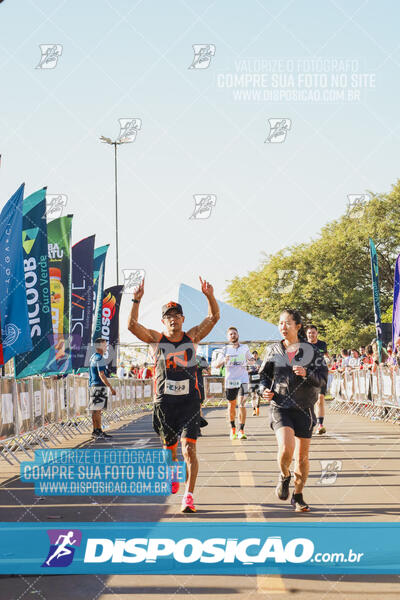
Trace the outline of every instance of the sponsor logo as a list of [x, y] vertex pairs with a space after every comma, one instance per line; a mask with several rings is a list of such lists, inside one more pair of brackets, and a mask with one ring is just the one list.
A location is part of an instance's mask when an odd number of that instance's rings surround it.
[[194, 53], [194, 57], [189, 69], [206, 69], [209, 67], [212, 58], [215, 54], [216, 50], [216, 46], [213, 44], [195, 44], [192, 46]]
[[338, 473], [342, 470], [342, 460], [320, 460], [321, 468], [321, 475], [318, 484], [325, 485], [331, 485], [335, 483], [337, 478]]
[[123, 269], [124, 279], [124, 293], [133, 293], [141, 283], [145, 276], [145, 271], [142, 269]]
[[23, 231], [22, 236], [22, 243], [24, 250], [26, 254], [30, 254], [30, 253], [35, 242], [39, 231], [39, 228], [35, 227], [37, 228], [33, 228], [29, 229]]
[[39, 63], [36, 67], [36, 69], [53, 69], [57, 66], [59, 57], [62, 55], [63, 46], [59, 44], [40, 44], [41, 57]]
[[56, 529], [54, 530], [48, 530], [47, 532], [50, 542], [50, 546], [47, 557], [41, 566], [56, 568], [69, 566], [73, 560], [76, 547], [80, 546], [82, 538], [82, 534], [80, 530]]
[[12, 323], [7, 323], [2, 330], [2, 342], [3, 348], [14, 345], [18, 339], [22, 331], [16, 325]]
[[[35, 336], [41, 336], [41, 329], [40, 324], [41, 320], [40, 313], [40, 309], [44, 313], [50, 313], [50, 300], [49, 289], [47, 285], [47, 265], [46, 256], [41, 256], [38, 263], [33, 255], [31, 257], [24, 259], [24, 271], [26, 294], [28, 309], [29, 324], [31, 327], [31, 339]], [[42, 286], [43, 301], [41, 308], [39, 300], [38, 284]], [[38, 279], [37, 269], [39, 263], [40, 269], [40, 283]]]
[[285, 118], [272, 118], [267, 120], [270, 128], [268, 137], [266, 138], [265, 143], [283, 143], [286, 139], [287, 134], [291, 127], [291, 119]]
[[186, 350], [180, 350], [182, 351], [173, 352], [166, 354], [166, 369], [176, 369], [180, 367], [186, 367], [189, 365], [188, 360], [188, 355]]
[[48, 257], [50, 260], [54, 260], [61, 259], [63, 256], [63, 249], [60, 249], [59, 245], [56, 243], [49, 243], [48, 246]]
[[275, 289], [277, 293], [284, 294], [292, 292], [294, 284], [298, 277], [298, 270], [289, 270], [277, 269], [278, 278], [278, 282]]
[[194, 209], [189, 219], [198, 220], [207, 219], [211, 216], [212, 209], [216, 204], [217, 196], [213, 194], [195, 194], [193, 196], [195, 203]]
[[84, 563], [102, 563], [112, 560], [112, 563], [155, 563], [160, 558], [170, 557], [179, 563], [233, 563], [237, 561], [246, 564], [264, 564], [268, 561], [278, 563], [304, 563], [310, 560], [314, 552], [314, 545], [312, 541], [306, 538], [294, 538], [284, 545], [280, 536], [270, 536], [264, 540], [260, 538], [248, 538], [243, 540], [222, 538], [210, 538], [203, 541], [195, 538], [185, 538], [178, 541], [168, 538], [134, 538], [130, 539], [120, 538], [113, 540], [106, 538], [88, 538], [84, 558]]
[[120, 131], [118, 136], [116, 142], [121, 143], [131, 143], [135, 141], [138, 132], [142, 126], [142, 120], [138, 118], [120, 118], [119, 121], [120, 127]]
[[348, 194], [347, 197], [348, 201], [347, 210], [347, 215], [351, 218], [360, 218], [364, 214], [366, 205], [367, 205], [370, 199], [370, 195], [367, 193], [363, 194]]
[[48, 220], [53, 219], [51, 220], [58, 218], [62, 216], [63, 209], [66, 207], [68, 198], [66, 194], [46, 194], [46, 212], [43, 218]]

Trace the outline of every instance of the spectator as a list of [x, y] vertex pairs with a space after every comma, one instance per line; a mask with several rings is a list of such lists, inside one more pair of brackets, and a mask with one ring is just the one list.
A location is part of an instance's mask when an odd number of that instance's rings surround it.
[[148, 364], [146, 361], [143, 366], [140, 370], [138, 376], [141, 379], [150, 379], [152, 376], [152, 372], [150, 368], [149, 369]]
[[346, 367], [347, 369], [349, 362], [349, 353], [347, 349], [342, 349], [341, 353], [340, 366], [340, 370], [344, 371]]
[[126, 373], [124, 365], [124, 363], [120, 363], [120, 365], [118, 369], [117, 370], [117, 376], [120, 380], [121, 379], [126, 377]]
[[397, 365], [397, 358], [395, 352], [393, 352], [393, 345], [390, 341], [387, 346], [386, 353], [387, 351], [387, 357], [385, 361], [385, 364], [391, 367], [393, 367]]
[[137, 378], [137, 369], [134, 363], [132, 363], [132, 364], [129, 371], [128, 376], [129, 377], [133, 378]]
[[400, 366], [400, 337], [395, 340], [395, 350], [396, 362], [397, 366]]
[[352, 368], [358, 368], [360, 365], [360, 360], [359, 353], [356, 349], [352, 349], [354, 350], [351, 350], [351, 355], [348, 362], [348, 366]]

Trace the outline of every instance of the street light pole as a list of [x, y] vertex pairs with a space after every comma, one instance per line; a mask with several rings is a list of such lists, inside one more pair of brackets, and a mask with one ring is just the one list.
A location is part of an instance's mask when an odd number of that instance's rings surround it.
[[119, 284], [119, 253], [118, 230], [118, 200], [117, 177], [117, 141], [113, 142], [114, 147], [115, 163], [115, 216], [116, 238], [116, 280], [118, 286]]

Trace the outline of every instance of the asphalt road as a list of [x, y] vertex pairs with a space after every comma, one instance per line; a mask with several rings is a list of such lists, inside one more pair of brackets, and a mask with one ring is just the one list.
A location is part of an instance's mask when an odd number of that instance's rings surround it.
[[[231, 522], [234, 534], [234, 522], [253, 521], [329, 521], [333, 522], [360, 521], [398, 521], [400, 513], [400, 426], [371, 421], [357, 416], [330, 414], [326, 417], [327, 435], [313, 437], [311, 449], [311, 470], [305, 496], [313, 511], [306, 514], [294, 513], [289, 502], [279, 502], [274, 493], [277, 475], [275, 438], [267, 423], [267, 408], [262, 406], [260, 417], [253, 417], [248, 409], [247, 441], [230, 441], [225, 408], [207, 408], [205, 415], [209, 423], [198, 443], [200, 471], [195, 497], [197, 513], [192, 515], [180, 514], [181, 491], [177, 496], [161, 497], [68, 497], [36, 497], [30, 484], [21, 482], [16, 468], [0, 463], [0, 507], [3, 521], [34, 521], [47, 522], [78, 521], [161, 522], [178, 521]], [[212, 598], [245, 600], [274, 597], [314, 600], [396, 599], [400, 597], [400, 576], [228, 576], [125, 576], [0, 576], [0, 600], [92, 600], [169, 599], [185, 596], [195, 599], [208, 600]], [[129, 422], [125, 421], [114, 427], [112, 441], [105, 443], [95, 442], [96, 447], [159, 447], [158, 440], [152, 431], [150, 414], [146, 414]], [[94, 446], [87, 435], [78, 435], [69, 447], [83, 447]], [[337, 474], [324, 476], [320, 461], [330, 461]]]

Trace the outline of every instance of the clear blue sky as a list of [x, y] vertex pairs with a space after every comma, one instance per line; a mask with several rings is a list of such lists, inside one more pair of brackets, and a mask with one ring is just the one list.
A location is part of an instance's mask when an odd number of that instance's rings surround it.
[[[98, 142], [99, 135], [114, 137], [119, 133], [118, 118], [131, 117], [142, 118], [142, 128], [133, 144], [121, 147], [119, 167], [120, 233], [120, 268], [145, 268], [148, 282], [142, 308], [143, 323], [157, 328], [161, 303], [176, 298], [179, 282], [197, 286], [198, 273], [212, 281], [221, 300], [228, 280], [258, 266], [263, 252], [272, 253], [284, 246], [308, 240], [327, 222], [345, 212], [348, 193], [389, 190], [400, 174], [398, 104], [400, 79], [399, 4], [395, 1], [315, 0], [286, 2], [265, 0], [230, 2], [101, 0], [94, 3], [48, 0], [18, 2], [6, 0], [0, 4], [0, 72], [2, 91], [0, 138], [3, 161], [0, 173], [1, 205], [24, 180], [27, 194], [47, 184], [49, 193], [65, 193], [69, 200], [67, 212], [74, 214], [73, 242], [96, 232], [96, 245], [111, 244], [107, 266], [106, 285], [115, 284], [113, 149]], [[246, 60], [263, 60], [264, 75], [280, 68], [287, 75], [288, 59], [299, 69], [299, 60], [316, 59], [356, 61], [357, 67], [348, 76], [345, 92], [349, 94], [351, 74], [368, 73], [368, 81], [358, 101], [322, 102], [259, 99], [234, 96], [234, 90], [220, 87], [226, 75], [241, 74]], [[217, 203], [209, 220], [188, 220], [193, 208], [193, 194], [216, 193]], [[266, 143], [268, 118], [289, 118], [293, 122], [284, 144]], [[39, 44], [61, 44], [64, 50], [55, 69], [35, 69], [40, 59]], [[193, 56], [192, 44], [215, 44], [216, 52], [208, 69], [189, 69]], [[130, 301], [124, 297], [121, 330], [123, 340], [134, 339], [124, 330]]]

